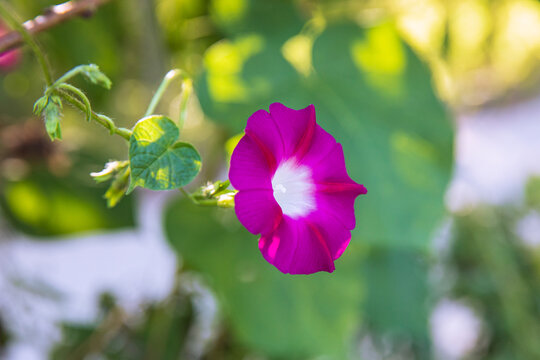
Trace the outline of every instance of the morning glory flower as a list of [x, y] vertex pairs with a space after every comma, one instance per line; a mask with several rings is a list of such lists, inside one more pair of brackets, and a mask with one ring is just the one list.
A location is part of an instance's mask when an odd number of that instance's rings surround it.
[[245, 133], [232, 154], [229, 176], [231, 183], [238, 191], [235, 197], [235, 209], [238, 219], [251, 233], [260, 234], [259, 248], [264, 258], [283, 273], [298, 274], [308, 274], [320, 271], [332, 272], [335, 268], [334, 261], [340, 257], [350, 241], [351, 231], [355, 226], [354, 202], [358, 195], [367, 193], [365, 187], [353, 181], [347, 174], [342, 146], [327, 132], [316, 123], [315, 110], [313, 104], [302, 110], [293, 110], [279, 103], [272, 103], [268, 111], [259, 110], [248, 119]]
[[[13, 69], [15, 65], [19, 62], [20, 58], [20, 50], [12, 50], [0, 53], [0, 71], [9, 71]], [[9, 30], [0, 20], [0, 36], [2, 36], [9, 32]]]

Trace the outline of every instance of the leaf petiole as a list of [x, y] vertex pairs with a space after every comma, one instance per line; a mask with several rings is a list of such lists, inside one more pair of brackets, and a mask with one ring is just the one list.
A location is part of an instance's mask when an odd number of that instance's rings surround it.
[[144, 116], [145, 117], [149, 116], [153, 114], [159, 102], [163, 96], [166, 90], [173, 80], [183, 75], [182, 71], [178, 69], [173, 69], [166, 74], [156, 92], [151, 100], [151, 101]]

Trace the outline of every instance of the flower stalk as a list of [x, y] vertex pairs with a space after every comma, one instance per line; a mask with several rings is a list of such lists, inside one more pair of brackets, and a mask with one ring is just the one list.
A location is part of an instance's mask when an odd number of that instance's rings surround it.
[[165, 92], [173, 80], [183, 75], [182, 71], [178, 69], [173, 69], [168, 72], [165, 76], [153, 97], [150, 103], [144, 116], [145, 117], [149, 116], [153, 114], [159, 102], [163, 96]]
[[236, 190], [229, 189], [230, 184], [229, 180], [223, 182], [219, 181], [212, 183], [210, 182], [206, 185], [200, 188], [194, 193], [189, 193], [183, 188], [179, 189], [182, 193], [185, 196], [196, 205], [210, 207], [234, 208], [234, 198], [237, 192]]

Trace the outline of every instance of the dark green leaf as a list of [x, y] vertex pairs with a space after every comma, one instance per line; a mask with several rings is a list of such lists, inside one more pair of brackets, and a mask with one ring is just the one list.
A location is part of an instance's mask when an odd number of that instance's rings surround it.
[[428, 312], [429, 308], [428, 295], [427, 263], [418, 253], [410, 249], [386, 248], [377, 248], [370, 251], [369, 256], [363, 266], [363, 272], [366, 283], [367, 294], [364, 306], [364, 320], [370, 330], [383, 336], [390, 336], [395, 339], [412, 340], [426, 348], [429, 342], [428, 335]]
[[237, 222], [233, 211], [213, 208], [194, 207], [189, 201], [177, 202], [167, 213], [166, 220], [167, 233], [173, 247], [180, 253], [187, 266], [206, 273], [224, 305], [224, 309], [235, 338], [242, 346], [285, 359], [304, 359], [316, 355], [329, 355], [328, 359], [344, 359], [352, 340], [359, 321], [360, 303], [362, 296], [362, 286], [357, 265], [360, 252], [358, 247], [351, 247], [336, 264], [337, 269], [333, 274], [321, 273], [305, 276], [284, 275], [265, 261], [259, 251], [256, 239]]

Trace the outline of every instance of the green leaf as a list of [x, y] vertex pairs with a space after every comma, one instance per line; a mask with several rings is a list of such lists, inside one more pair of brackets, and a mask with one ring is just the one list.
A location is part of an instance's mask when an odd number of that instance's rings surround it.
[[34, 114], [39, 116], [43, 116], [45, 123], [46, 130], [51, 140], [62, 139], [61, 131], [60, 122], [62, 114], [62, 105], [61, 98], [55, 95], [46, 95], [41, 97], [35, 102], [33, 110]]
[[112, 84], [111, 80], [100, 70], [98, 66], [94, 64], [86, 65], [81, 67], [82, 73], [83, 77], [84, 76], [93, 83], [101, 86], [107, 89], [111, 88]]
[[164, 116], [149, 116], [138, 121], [134, 128], [130, 141], [129, 155], [131, 171], [131, 180], [128, 193], [138, 186], [153, 190], [163, 190], [176, 189], [184, 186], [191, 182], [199, 172], [201, 167], [201, 158], [196, 149], [190, 144], [182, 142], [177, 142], [179, 135], [179, 130], [173, 121]]

